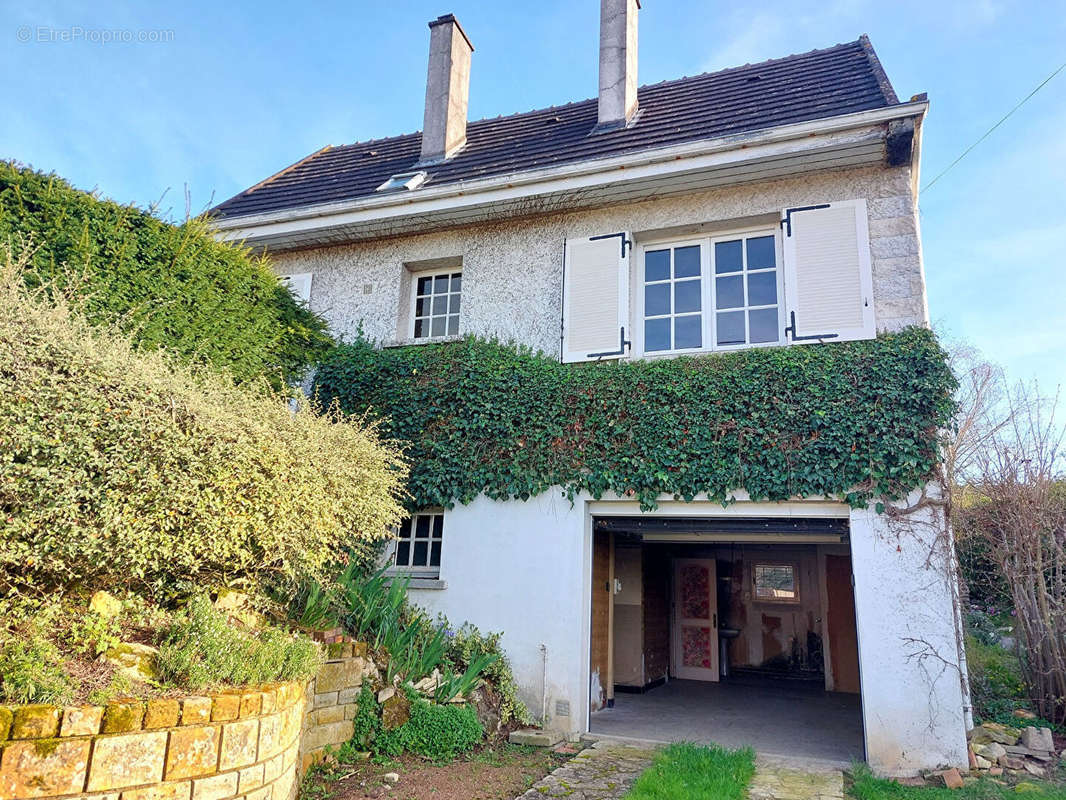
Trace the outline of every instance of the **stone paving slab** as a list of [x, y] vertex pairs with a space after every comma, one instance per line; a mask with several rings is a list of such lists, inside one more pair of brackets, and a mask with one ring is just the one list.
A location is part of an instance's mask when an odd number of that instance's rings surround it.
[[636, 779], [651, 763], [655, 753], [652, 749], [602, 741], [585, 750], [535, 784], [516, 800], [540, 800], [544, 798], [567, 798], [571, 800], [617, 800], [628, 790]]
[[825, 762], [786, 759], [760, 756], [756, 762], [756, 771], [749, 788], [749, 800], [844, 800], [843, 770]]

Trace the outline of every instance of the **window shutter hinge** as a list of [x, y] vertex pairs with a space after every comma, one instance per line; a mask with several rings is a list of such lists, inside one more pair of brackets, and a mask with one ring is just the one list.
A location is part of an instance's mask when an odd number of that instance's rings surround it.
[[608, 238], [619, 237], [621, 240], [621, 257], [625, 259], [627, 252], [627, 247], [632, 247], [632, 241], [627, 238], [624, 232], [620, 232], [618, 233], [606, 234], [589, 237], [590, 241], [608, 239]]
[[618, 350], [587, 354], [587, 358], [591, 358], [600, 359], [606, 357], [625, 355], [627, 348], [631, 348], [631, 341], [625, 338], [625, 329], [623, 325], [620, 329], [620, 345]]
[[781, 226], [785, 231], [786, 237], [791, 237], [792, 233], [791, 222], [791, 218], [792, 214], [804, 211], [824, 209], [830, 207], [830, 204], [820, 204], [818, 205], [813, 205], [786, 209], [784, 218], [780, 222]]
[[789, 311], [789, 319], [790, 323], [785, 329], [786, 336], [790, 336], [792, 341], [819, 340], [829, 339], [839, 337], [838, 333], [811, 335], [797, 335], [795, 311]]

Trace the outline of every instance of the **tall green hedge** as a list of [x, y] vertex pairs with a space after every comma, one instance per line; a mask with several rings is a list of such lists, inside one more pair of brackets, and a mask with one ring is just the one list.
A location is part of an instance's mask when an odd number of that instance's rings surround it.
[[723, 503], [739, 488], [755, 499], [782, 500], [794, 496], [835, 496], [859, 507], [874, 498], [897, 498], [930, 478], [938, 459], [938, 431], [950, 423], [955, 382], [941, 348], [930, 330], [911, 328], [866, 341], [760, 349], [664, 360], [570, 365], [497, 343], [470, 339], [455, 343], [381, 350], [363, 340], [337, 349], [317, 370], [317, 390], [321, 399], [336, 398], [346, 411], [380, 418], [383, 435], [403, 441], [412, 464], [410, 505], [415, 508], [468, 502], [482, 492], [495, 499], [525, 499], [559, 485], [572, 497], [581, 490], [598, 497], [608, 492], [633, 496], [650, 509], [662, 493], [689, 500], [701, 492]]
[[272, 273], [265, 258], [252, 256], [245, 247], [215, 241], [205, 220], [196, 218], [175, 226], [133, 206], [123, 206], [75, 189], [63, 179], [0, 161], [0, 242], [20, 243], [15, 239], [29, 237], [35, 249], [30, 280], [73, 285], [84, 299], [85, 309], [94, 321], [120, 321], [142, 347], [161, 347], [229, 369], [238, 380], [265, 376], [276, 385], [299, 378], [332, 344], [323, 321], [297, 302]]

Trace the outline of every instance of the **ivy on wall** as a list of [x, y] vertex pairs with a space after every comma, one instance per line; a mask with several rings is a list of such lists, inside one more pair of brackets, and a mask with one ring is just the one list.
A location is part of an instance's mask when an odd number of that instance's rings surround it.
[[933, 332], [915, 327], [863, 341], [759, 349], [661, 360], [565, 364], [520, 348], [472, 338], [460, 342], [381, 349], [363, 339], [337, 349], [319, 368], [316, 384], [321, 399], [335, 398], [345, 411], [381, 419], [383, 436], [403, 441], [413, 464], [409, 484], [411, 509], [471, 502], [481, 492], [495, 499], [526, 499], [559, 485], [571, 499], [583, 490], [598, 498], [609, 492], [635, 497], [649, 511], [663, 494], [688, 501], [701, 493], [724, 504], [740, 488], [757, 501], [829, 495], [860, 508], [875, 499], [897, 499], [923, 484], [933, 473], [939, 457], [938, 432], [951, 422], [955, 381]]

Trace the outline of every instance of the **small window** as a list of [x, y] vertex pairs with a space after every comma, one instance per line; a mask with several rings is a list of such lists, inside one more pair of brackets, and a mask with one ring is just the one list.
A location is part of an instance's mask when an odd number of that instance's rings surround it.
[[645, 351], [650, 352], [696, 349], [703, 348], [702, 283], [702, 265], [701, 246], [697, 244], [649, 250], [645, 252], [643, 297]]
[[462, 274], [459, 270], [427, 274], [421, 273], [415, 275], [415, 290], [413, 324], [413, 339], [427, 339], [458, 335], [459, 331], [459, 321], [461, 306], [461, 296]]
[[800, 599], [795, 566], [790, 564], [755, 564], [753, 573], [754, 593], [756, 601], [767, 602], [799, 603]]
[[416, 574], [421, 577], [436, 577], [439, 573], [443, 532], [443, 513], [437, 512], [416, 513], [402, 522], [398, 528], [393, 562], [398, 571]]

